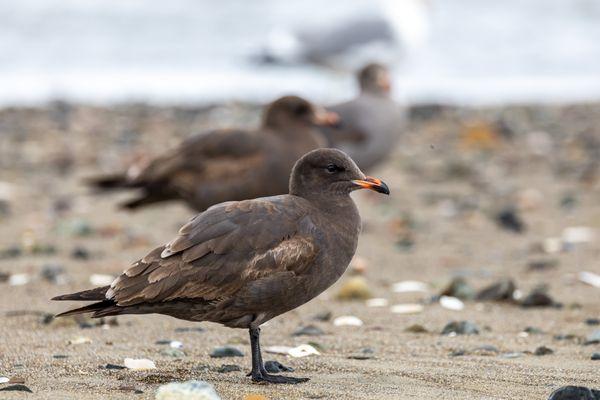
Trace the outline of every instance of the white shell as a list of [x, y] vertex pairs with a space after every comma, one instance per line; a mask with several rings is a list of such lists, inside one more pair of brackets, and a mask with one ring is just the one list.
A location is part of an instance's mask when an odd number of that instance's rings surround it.
[[581, 271], [578, 275], [578, 279], [582, 282], [595, 287], [600, 288], [600, 275], [587, 271]]
[[361, 326], [363, 325], [363, 321], [358, 318], [359, 317], [351, 316], [342, 316], [335, 318], [333, 322], [334, 326]]
[[156, 369], [156, 365], [155, 364], [152, 360], [146, 359], [139, 359], [125, 358], [124, 362], [124, 366], [129, 369], [136, 370], [143, 370]]
[[366, 300], [366, 305], [369, 307], [386, 307], [389, 303], [387, 299], [383, 298], [373, 298]]
[[410, 303], [406, 304], [401, 304], [393, 305], [390, 309], [392, 313], [399, 314], [415, 314], [420, 313], [424, 310], [424, 306], [420, 304], [414, 303]]
[[423, 282], [417, 281], [401, 281], [393, 284], [393, 291], [397, 293], [418, 292], [428, 292], [429, 288], [429, 285]]
[[441, 306], [445, 308], [450, 310], [459, 311], [464, 309], [464, 303], [459, 299], [455, 297], [447, 296], [441, 296], [439, 300]]

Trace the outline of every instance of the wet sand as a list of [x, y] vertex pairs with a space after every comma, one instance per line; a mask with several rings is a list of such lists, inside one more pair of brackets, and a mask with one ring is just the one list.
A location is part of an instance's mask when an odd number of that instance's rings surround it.
[[[108, 173], [144, 156], [159, 153], [189, 134], [209, 127], [252, 124], [258, 121], [257, 106], [238, 104], [188, 109], [125, 105], [108, 108], [55, 104], [39, 109], [3, 109], [0, 115], [0, 190], [0, 251], [19, 248], [21, 255], [0, 254], [0, 271], [9, 275], [27, 273], [28, 282], [19, 286], [0, 281], [0, 376], [23, 378], [33, 394], [0, 391], [0, 398], [152, 399], [160, 383], [198, 379], [212, 383], [223, 399], [242, 399], [249, 394], [262, 394], [269, 399], [408, 399], [439, 398], [466, 399], [545, 399], [556, 387], [571, 384], [600, 388], [600, 361], [591, 361], [591, 354], [600, 350], [599, 344], [583, 345], [586, 336], [599, 327], [586, 324], [585, 319], [600, 318], [600, 289], [580, 282], [576, 274], [583, 270], [600, 273], [600, 172], [596, 147], [600, 139], [600, 105], [494, 108], [485, 110], [424, 107], [418, 109], [392, 158], [371, 174], [387, 181], [393, 194], [387, 199], [360, 192], [355, 196], [365, 223], [357, 254], [367, 262], [364, 276], [374, 297], [388, 298], [390, 304], [424, 302], [424, 312], [410, 315], [391, 314], [390, 307], [370, 308], [361, 300], [341, 301], [334, 298], [351, 273], [317, 299], [268, 323], [263, 330], [263, 346], [317, 343], [323, 354], [300, 359], [265, 353], [265, 357], [295, 368], [294, 375], [312, 378], [308, 383], [295, 386], [254, 385], [244, 374], [251, 368], [247, 332], [207, 323], [196, 324], [161, 316], [124, 316], [117, 319], [119, 326], [82, 328], [72, 319], [44, 322], [45, 316], [74, 304], [47, 301], [54, 295], [91, 287], [91, 274], [117, 274], [152, 248], [169, 240], [194, 213], [180, 204], [161, 205], [130, 214], [114, 208], [127, 194], [97, 196], [82, 186], [82, 178], [103, 171]], [[512, 278], [524, 295], [541, 283], [562, 307], [524, 308], [512, 303], [466, 301], [463, 311], [447, 310], [431, 299], [458, 273], [477, 290], [504, 277]], [[540, 249], [546, 238], [557, 237], [570, 225], [594, 228], [596, 239], [551, 255]], [[499, 227], [492, 215], [508, 206], [516, 207], [527, 228], [521, 235]], [[441, 329], [451, 320], [470, 320], [480, 328], [480, 335], [442, 336]], [[151, 371], [106, 370], [106, 364], [122, 365], [125, 357], [152, 359], [158, 368]], [[313, 315], [329, 310], [333, 317], [355, 315], [365, 323], [360, 327], [335, 327], [331, 321], [314, 321]], [[393, 293], [392, 283], [414, 279], [432, 285], [429, 293]], [[160, 353], [167, 347], [154, 342], [167, 339], [183, 341], [185, 356], [179, 360]], [[209, 358], [212, 348], [230, 343], [244, 352], [243, 358]], [[39, 274], [49, 263], [63, 267], [67, 283], [48, 282]], [[318, 325], [326, 334], [313, 337], [291, 335], [300, 325]], [[549, 259], [557, 266], [543, 270], [529, 270], [528, 262]], [[373, 349], [373, 358], [365, 360], [347, 358], [365, 348]], [[238, 364], [242, 372], [220, 373], [215, 370], [223, 364]], [[537, 357], [533, 351], [544, 344], [555, 353]], [[429, 332], [409, 333], [406, 327], [420, 323]], [[87, 260], [71, 255], [76, 247], [89, 255]], [[67, 344], [78, 336], [90, 339], [91, 343]], [[537, 327], [542, 333], [523, 335], [525, 327]], [[177, 328], [199, 326], [205, 330], [181, 332]], [[574, 335], [569, 339], [555, 339], [560, 335]], [[493, 345], [497, 351], [477, 349]]]

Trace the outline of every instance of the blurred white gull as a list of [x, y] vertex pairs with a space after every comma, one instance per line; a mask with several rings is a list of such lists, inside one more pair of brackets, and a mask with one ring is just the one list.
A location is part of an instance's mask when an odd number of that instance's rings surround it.
[[390, 63], [423, 45], [427, 39], [429, 28], [429, 0], [380, 0], [369, 4], [369, 8], [358, 11], [350, 15], [333, 17], [327, 22], [300, 26], [290, 29], [279, 27], [272, 30], [269, 35], [261, 59], [265, 62], [283, 64], [314, 63], [342, 69], [355, 69], [370, 61]]

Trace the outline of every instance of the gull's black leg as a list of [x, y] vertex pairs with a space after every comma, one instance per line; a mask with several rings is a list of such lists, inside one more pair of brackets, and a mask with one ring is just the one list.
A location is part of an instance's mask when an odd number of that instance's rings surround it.
[[277, 375], [269, 374], [264, 368], [260, 347], [260, 328], [250, 328], [249, 331], [251, 345], [252, 361], [252, 370], [250, 374], [252, 376], [252, 380], [256, 382], [281, 383], [294, 384], [308, 381], [310, 378], [299, 378]]

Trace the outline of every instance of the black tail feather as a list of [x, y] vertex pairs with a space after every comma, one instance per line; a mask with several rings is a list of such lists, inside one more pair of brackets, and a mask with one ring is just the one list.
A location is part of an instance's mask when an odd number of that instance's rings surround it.
[[105, 286], [92, 289], [74, 293], [57, 296], [50, 300], [61, 301], [65, 300], [80, 301], [105, 300], [105, 296], [110, 286]]
[[103, 311], [108, 308], [112, 308], [116, 303], [112, 300], [105, 300], [100, 302], [89, 305], [75, 309], [64, 312], [56, 315], [55, 317], [60, 317], [72, 315], [79, 314], [94, 312], [93, 317], [97, 317], [96, 313]]

